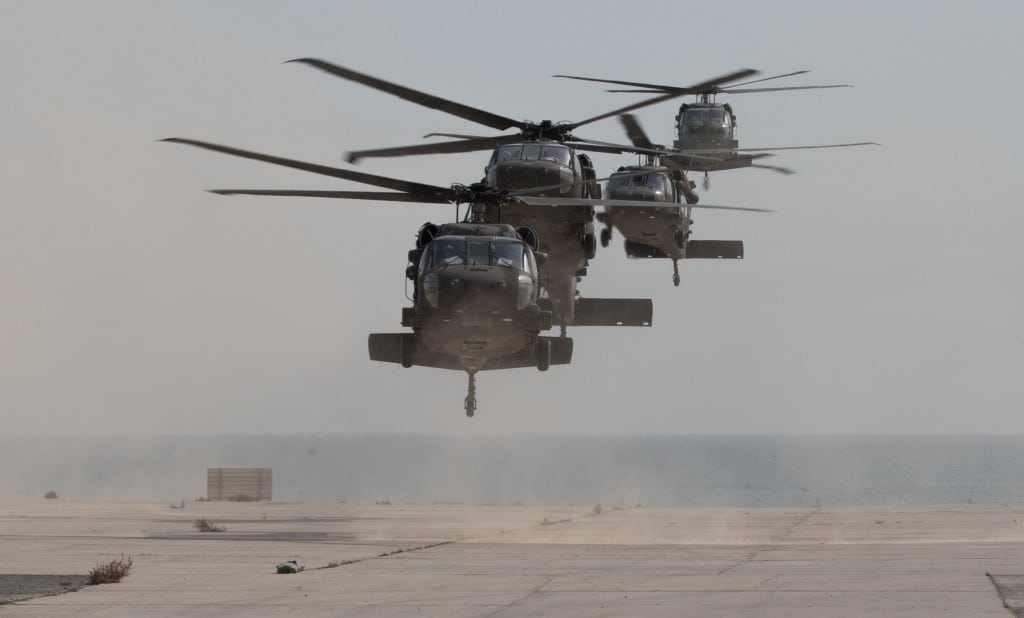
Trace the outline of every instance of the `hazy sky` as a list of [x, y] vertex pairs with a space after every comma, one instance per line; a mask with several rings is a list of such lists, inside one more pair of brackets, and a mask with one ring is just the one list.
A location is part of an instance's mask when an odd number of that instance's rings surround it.
[[[1024, 47], [1018, 35], [1024, 7], [1020, 2], [651, 2], [376, 2], [0, 2], [0, 412], [5, 433], [436, 432], [440, 433], [573, 432], [625, 433], [1024, 432], [1022, 360], [1024, 345], [1020, 189]], [[653, 329], [572, 329], [576, 353], [570, 366], [480, 374], [478, 417], [463, 417], [464, 373], [370, 362], [366, 334], [400, 331], [406, 253], [421, 222], [451, 220], [452, 207], [211, 195], [206, 188], [355, 188], [339, 181], [156, 141], [182, 135], [338, 166], [346, 150], [416, 143], [428, 130], [487, 134], [483, 128], [284, 60], [315, 56], [516, 119], [580, 120], [632, 101], [591, 84], [550, 78], [563, 73], [685, 85], [747, 66], [770, 74], [809, 69], [786, 84], [852, 83], [855, 89], [732, 96], [744, 147], [874, 140], [880, 148], [785, 153], [770, 161], [799, 171], [792, 177], [750, 169], [714, 174], [707, 203], [773, 208], [774, 214], [698, 212], [693, 238], [744, 240], [746, 260], [682, 263], [682, 287], [672, 288], [670, 261], [627, 261], [618, 240], [595, 258], [579, 290], [588, 297], [651, 297], [655, 306]], [[489, 152], [365, 162], [362, 170], [441, 185], [479, 180]], [[641, 110], [637, 116], [654, 141], [670, 143], [677, 101]], [[578, 131], [593, 140], [626, 141], [617, 121], [611, 118]], [[596, 155], [601, 176], [635, 158]]]

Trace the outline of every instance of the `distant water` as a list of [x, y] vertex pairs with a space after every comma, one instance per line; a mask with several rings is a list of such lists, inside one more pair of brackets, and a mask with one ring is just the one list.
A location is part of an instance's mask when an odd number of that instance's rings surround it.
[[0, 437], [0, 497], [39, 496], [52, 489], [65, 498], [177, 501], [206, 495], [206, 467], [272, 467], [276, 501], [539, 503], [672, 506], [813, 506], [1024, 502], [1024, 436], [708, 436], [612, 437], [525, 435], [502, 437], [390, 436], [246, 436], [100, 437]]

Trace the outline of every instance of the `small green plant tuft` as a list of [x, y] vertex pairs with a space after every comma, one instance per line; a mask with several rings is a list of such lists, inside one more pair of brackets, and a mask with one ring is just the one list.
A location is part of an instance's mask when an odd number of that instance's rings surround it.
[[211, 521], [204, 518], [198, 518], [193, 525], [200, 532], [222, 532], [226, 531], [226, 527], [218, 525]]
[[45, 498], [48, 499], [57, 499], [58, 495], [56, 491], [52, 490], [50, 490], [45, 494]]
[[87, 585], [93, 585], [115, 583], [120, 582], [123, 578], [127, 576], [133, 563], [131, 557], [126, 557], [122, 554], [120, 559], [113, 560], [106, 564], [98, 565], [90, 571], [88, 578]]

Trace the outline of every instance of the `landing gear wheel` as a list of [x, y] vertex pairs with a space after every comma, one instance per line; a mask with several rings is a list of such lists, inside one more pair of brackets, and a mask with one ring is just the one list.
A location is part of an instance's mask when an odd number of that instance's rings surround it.
[[537, 368], [541, 371], [546, 371], [550, 368], [551, 352], [551, 341], [547, 339], [538, 339], [536, 344], [537, 360]]
[[608, 247], [611, 239], [612, 233], [610, 228], [605, 227], [601, 229], [600, 236], [601, 247]]
[[673, 259], [673, 266], [674, 270], [673, 279], [674, 286], [678, 287], [680, 284], [680, 276], [678, 270], [678, 261]]
[[582, 245], [585, 256], [588, 260], [593, 259], [596, 255], [596, 239], [593, 233], [584, 234]]
[[704, 191], [706, 191], [710, 190], [711, 185], [710, 178], [709, 174], [706, 171], [705, 173], [702, 184]]

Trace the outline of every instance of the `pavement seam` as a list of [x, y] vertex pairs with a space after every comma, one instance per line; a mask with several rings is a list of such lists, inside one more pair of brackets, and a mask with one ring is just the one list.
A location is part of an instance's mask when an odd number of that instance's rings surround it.
[[492, 618], [519, 604], [524, 601], [537, 594], [548, 584], [555, 579], [555, 575], [549, 575], [546, 579], [531, 591], [521, 597], [515, 599], [506, 605], [487, 615], [486, 618]]
[[367, 556], [367, 557], [341, 561], [318, 567], [308, 570], [320, 570], [331, 569], [367, 561], [379, 559], [399, 554], [408, 553], [424, 550], [444, 545], [456, 543], [453, 539], [439, 542], [428, 544], [411, 548], [400, 548], [392, 551], [384, 552], [374, 556]]

